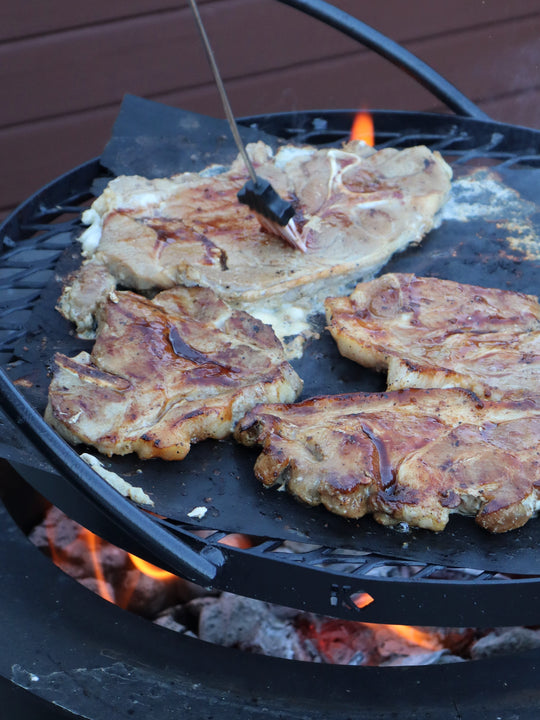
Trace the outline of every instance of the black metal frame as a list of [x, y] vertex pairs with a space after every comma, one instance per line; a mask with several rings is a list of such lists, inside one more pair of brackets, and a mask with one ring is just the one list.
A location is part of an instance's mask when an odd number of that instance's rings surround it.
[[67, 576], [29, 542], [6, 508], [29, 501], [26, 494], [19, 498], [20, 484], [11, 480], [8, 492], [4, 476], [0, 482], [0, 518], [2, 583], [0, 589], [0, 625], [4, 650], [0, 655], [0, 703], [5, 717], [51, 720], [74, 718], [110, 719], [111, 715], [121, 720], [144, 715], [146, 720], [183, 717], [197, 720], [231, 716], [240, 720], [340, 720], [353, 717], [357, 720], [388, 720], [389, 716], [405, 720], [428, 717], [438, 720], [509, 718], [532, 720], [539, 715], [540, 698], [536, 680], [540, 651], [530, 651], [484, 660], [442, 665], [394, 668], [352, 667], [300, 662], [251, 654], [206, 643], [163, 628], [107, 602]]
[[408, 73], [448, 107], [459, 115], [485, 120], [492, 119], [432, 68], [401, 46], [373, 28], [342, 10], [322, 0], [277, 0], [280, 2], [303, 12], [315, 18], [373, 50], [403, 71]]

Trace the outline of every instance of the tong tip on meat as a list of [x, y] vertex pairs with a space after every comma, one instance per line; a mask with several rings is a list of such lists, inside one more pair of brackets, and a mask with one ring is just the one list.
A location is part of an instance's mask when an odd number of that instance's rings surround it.
[[281, 238], [291, 246], [303, 252], [307, 252], [307, 247], [305, 241], [302, 237], [293, 218], [288, 221], [286, 225], [281, 225], [278, 223], [269, 219], [263, 215], [257, 214], [258, 219], [262, 227], [268, 232]]
[[281, 198], [268, 181], [256, 176], [256, 181], [250, 179], [238, 193], [237, 197], [240, 202], [247, 205], [257, 216], [263, 228], [270, 233], [280, 237], [293, 247], [306, 253], [307, 247], [294, 221], [295, 210], [291, 204]]

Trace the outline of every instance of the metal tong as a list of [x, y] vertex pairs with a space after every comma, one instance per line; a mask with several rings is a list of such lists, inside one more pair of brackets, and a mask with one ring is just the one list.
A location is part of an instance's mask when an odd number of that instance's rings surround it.
[[307, 250], [305, 243], [299, 232], [294, 220], [295, 211], [291, 204], [281, 198], [269, 182], [256, 174], [238, 129], [212, 49], [199, 12], [196, 0], [189, 0], [208, 58], [234, 140], [247, 168], [250, 178], [237, 195], [239, 201], [249, 207], [257, 216], [263, 228], [269, 232], [282, 238], [293, 247], [304, 252]]

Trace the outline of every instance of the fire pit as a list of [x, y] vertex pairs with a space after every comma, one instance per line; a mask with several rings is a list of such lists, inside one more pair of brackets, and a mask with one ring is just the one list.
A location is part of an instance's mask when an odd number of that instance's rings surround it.
[[[235, 717], [425, 717], [536, 717], [540, 703], [536, 689], [537, 650], [511, 657], [417, 668], [362, 668], [249, 656], [161, 628], [102, 600], [66, 576], [37, 551], [13, 522], [30, 531], [17, 506], [41, 507], [33, 488], [79, 523], [119, 547], [196, 584], [344, 621], [481, 628], [537, 625], [540, 566], [536, 552], [540, 531], [535, 520], [505, 537], [490, 537], [464, 518], [441, 536], [383, 530], [366, 521], [350, 525], [344, 542], [342, 520], [295, 505], [290, 498], [261, 497], [261, 490], [253, 491], [251, 513], [235, 511], [236, 497], [252, 470], [252, 457], [225, 457], [219, 444], [193, 451], [173, 477], [161, 465], [159, 482], [130, 459], [111, 462], [111, 469], [160, 497], [154, 514], [146, 512], [108, 486], [41, 420], [47, 380], [45, 363], [57, 343], [71, 343], [53, 314], [36, 317], [36, 307], [53, 306], [59, 289], [55, 276], [65, 271], [80, 224], [81, 211], [110, 174], [97, 158], [73, 170], [30, 197], [3, 225], [1, 343], [2, 453], [19, 475], [5, 472], [1, 520], [5, 527], [2, 618], [7, 646], [18, 649], [2, 658], [2, 693], [14, 709], [19, 701], [46, 713], [39, 717], [62, 717], [62, 707], [81, 717], [173, 716], [181, 710], [198, 719], [229, 713]], [[516, 203], [501, 209], [509, 223], [501, 231], [500, 216], [468, 216], [467, 237], [457, 236], [452, 217], [421, 245], [393, 260], [387, 269], [437, 275], [442, 266], [448, 279], [474, 280], [476, 272], [496, 286], [536, 293], [538, 259], [524, 243], [525, 232], [509, 241], [509, 224], [537, 232], [532, 208], [539, 182], [540, 132], [475, 117], [374, 111], [377, 146], [405, 147], [422, 143], [443, 153], [464, 185], [479, 177], [496, 179]], [[289, 141], [326, 145], [347, 139], [354, 113], [313, 111], [247, 118], [244, 127]], [[315, 364], [340, 362], [325, 345], [309, 347], [302, 361], [313, 388]], [[223, 540], [237, 530], [255, 538], [250, 548], [231, 547]], [[348, 382], [346, 362], [333, 377], [332, 393]], [[204, 505], [214, 509], [201, 521], [188, 517], [186, 511]], [[201, 480], [196, 489], [187, 481], [195, 472]], [[397, 693], [388, 694], [388, 677]], [[219, 494], [225, 480], [229, 492]]]
[[[258, 654], [316, 663], [384, 667], [460, 662], [540, 647], [540, 631], [526, 628], [480, 629], [432, 628], [366, 623], [316, 615], [233, 594], [210, 591], [154, 566], [98, 537], [51, 505], [41, 522], [31, 530], [29, 537], [63, 571], [106, 600], [179, 633], [187, 633], [205, 641]], [[236, 534], [223, 537], [222, 544], [243, 548], [253, 547], [253, 538]], [[468, 571], [445, 571], [449, 579], [466, 575]], [[373, 599], [366, 594], [361, 602], [369, 604]], [[291, 549], [285, 542], [284, 550]]]
[[31, 527], [43, 513], [43, 502], [23, 480], [2, 464], [0, 523], [4, 540], [0, 548], [3, 583], [0, 616], [5, 648], [0, 661], [0, 695], [6, 717], [37, 717], [49, 720], [77, 717], [107, 720], [113, 715], [120, 718], [188, 717], [197, 720], [209, 720], [214, 717], [315, 719], [320, 718], [405, 718], [431, 717], [446, 720], [474, 717], [535, 718], [540, 704], [536, 682], [537, 651], [522, 652], [512, 656], [443, 665], [391, 668], [346, 666], [301, 662], [251, 654], [197, 640], [184, 633], [172, 632], [106, 601], [63, 573], [32, 545], [10, 514], [16, 515], [21, 526]]

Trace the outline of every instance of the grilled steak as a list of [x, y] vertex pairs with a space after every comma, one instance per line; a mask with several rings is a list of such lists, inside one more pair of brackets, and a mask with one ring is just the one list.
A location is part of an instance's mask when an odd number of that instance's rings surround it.
[[341, 354], [363, 365], [388, 370], [388, 389], [412, 387], [462, 387], [471, 389], [480, 396], [494, 399], [526, 396], [540, 392], [540, 306], [534, 297], [514, 292], [485, 288], [432, 278], [421, 278], [407, 274], [387, 274], [375, 280], [359, 284], [349, 297], [328, 298], [326, 302], [327, 319], [330, 331], [337, 343]]
[[103, 263], [95, 260], [91, 260], [82, 266], [78, 272], [71, 278], [69, 283], [64, 286], [62, 294], [58, 302], [57, 308], [63, 316], [72, 320], [76, 325], [78, 334], [82, 337], [90, 338], [94, 336], [95, 330], [95, 322], [101, 306], [115, 289], [117, 284], [116, 280]]
[[267, 486], [279, 484], [308, 505], [321, 504], [334, 513], [351, 518], [372, 514], [379, 523], [387, 525], [403, 523], [436, 531], [444, 529], [452, 512], [475, 516], [478, 524], [490, 531], [499, 533], [522, 526], [537, 510], [540, 481], [540, 453], [538, 446], [540, 427], [540, 405], [532, 401], [482, 401], [469, 390], [455, 389], [414, 389], [376, 394], [365, 393], [320, 397], [295, 404], [260, 405], [251, 410], [237, 425], [234, 438], [246, 445], [262, 445], [262, 452], [255, 464], [255, 475]]
[[159, 294], [151, 301], [129, 291], [115, 292], [101, 305], [96, 341], [91, 354], [83, 352], [72, 359], [57, 353], [45, 417], [69, 442], [90, 444], [106, 455], [135, 452], [142, 458], [182, 459], [188, 453], [191, 442], [228, 436], [238, 418], [258, 402], [294, 401], [301, 389], [302, 381], [284, 358], [282, 346], [270, 327], [241, 311], [233, 311], [210, 290], [201, 288], [176, 288]]
[[[433, 227], [435, 215], [446, 199], [450, 186], [451, 170], [438, 153], [421, 146], [402, 150], [388, 149], [376, 151], [359, 142], [350, 142], [341, 149], [283, 146], [273, 157], [271, 149], [261, 142], [247, 147], [258, 173], [269, 180], [280, 195], [295, 205], [297, 223], [308, 251], [304, 253], [290, 247], [281, 239], [262, 229], [255, 215], [235, 197], [247, 178], [242, 159], [237, 159], [226, 172], [211, 168], [201, 173], [186, 173], [167, 179], [148, 180], [140, 177], [120, 177], [113, 180], [82, 218], [90, 225], [81, 238], [86, 259], [102, 264], [121, 287], [151, 292], [179, 285], [211, 287], [218, 295], [234, 306], [261, 303], [267, 309], [269, 300], [282, 307], [302, 298], [310, 311], [322, 305], [322, 300], [348, 280], [357, 280], [375, 272], [396, 252], [418, 241]], [[72, 282], [69, 301], [59, 303], [64, 315], [76, 321], [77, 289]]]

